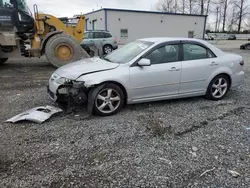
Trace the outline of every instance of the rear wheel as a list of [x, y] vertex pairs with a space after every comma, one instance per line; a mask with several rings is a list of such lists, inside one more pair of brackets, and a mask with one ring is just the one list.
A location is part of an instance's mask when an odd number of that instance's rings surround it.
[[224, 98], [229, 90], [230, 86], [230, 83], [228, 77], [224, 75], [218, 75], [211, 81], [208, 87], [206, 95], [207, 98], [213, 100], [220, 100]]
[[9, 59], [7, 58], [0, 58], [0, 64], [6, 63], [5, 62]]
[[[124, 103], [124, 94], [121, 88], [118, 86], [114, 84], [110, 83], [111, 84], [107, 84], [98, 91], [97, 92], [94, 103], [94, 110], [97, 115], [106, 116], [114, 115], [115, 114], [123, 107]], [[99, 87], [95, 88], [98, 89], [98, 88]]]
[[103, 48], [103, 50], [104, 54], [108, 54], [112, 52], [113, 50], [112, 46], [110, 45], [105, 45]]
[[73, 62], [79, 60], [84, 57], [89, 57], [89, 56], [86, 51], [82, 48], [72, 36], [64, 34], [56, 34], [48, 40], [48, 41], [45, 48], [45, 53], [48, 59], [53, 66], [58, 67], [65, 65], [65, 64]]

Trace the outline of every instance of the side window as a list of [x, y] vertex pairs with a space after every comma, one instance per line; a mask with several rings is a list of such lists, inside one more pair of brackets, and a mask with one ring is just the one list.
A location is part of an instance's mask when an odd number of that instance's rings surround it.
[[84, 39], [89, 39], [89, 33], [84, 33]]
[[94, 38], [104, 38], [104, 37], [103, 33], [99, 32], [95, 32], [94, 34]]
[[104, 38], [111, 38], [113, 36], [109, 33], [102, 33], [104, 34]]
[[161, 47], [155, 50], [151, 53], [145, 57], [151, 61], [151, 64], [158, 64], [165, 63], [174, 62], [178, 61], [179, 57], [179, 45], [167, 45], [162, 47]]
[[93, 39], [93, 33], [92, 32], [88, 32], [84, 34], [84, 39]]
[[184, 55], [183, 59], [186, 60], [195, 60], [202, 59], [211, 58], [215, 57], [213, 53], [209, 50], [208, 49], [198, 45], [194, 44], [184, 44], [183, 47], [183, 55]]
[[212, 58], [217, 57], [209, 50], [207, 50], [207, 58]]

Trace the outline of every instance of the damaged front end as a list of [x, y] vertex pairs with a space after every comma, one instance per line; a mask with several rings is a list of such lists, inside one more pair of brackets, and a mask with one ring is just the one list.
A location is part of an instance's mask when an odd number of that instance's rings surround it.
[[[80, 103], [80, 104], [83, 103], [87, 102], [88, 98], [87, 97], [89, 89], [85, 87], [84, 82], [73, 81], [71, 80], [65, 79], [64, 83], [59, 83], [59, 84], [56, 89], [57, 90], [51, 91], [50, 86], [48, 86], [48, 92], [50, 96], [52, 99], [53, 100], [57, 102]], [[57, 83], [58, 85], [58, 82]], [[51, 86], [51, 83], [50, 84]]]

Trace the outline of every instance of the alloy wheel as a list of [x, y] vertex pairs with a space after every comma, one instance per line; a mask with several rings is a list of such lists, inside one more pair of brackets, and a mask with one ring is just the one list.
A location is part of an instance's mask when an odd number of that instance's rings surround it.
[[108, 45], [104, 47], [104, 50], [105, 54], [108, 54], [112, 52], [112, 50], [111, 46]]
[[226, 79], [224, 78], [219, 78], [215, 80], [212, 86], [212, 94], [214, 98], [219, 98], [223, 97], [226, 93], [228, 89], [228, 83]]
[[95, 104], [99, 111], [105, 114], [109, 114], [115, 111], [119, 106], [121, 102], [121, 97], [119, 93], [114, 89], [108, 88], [104, 88], [106, 89], [101, 90], [98, 94], [95, 101]]

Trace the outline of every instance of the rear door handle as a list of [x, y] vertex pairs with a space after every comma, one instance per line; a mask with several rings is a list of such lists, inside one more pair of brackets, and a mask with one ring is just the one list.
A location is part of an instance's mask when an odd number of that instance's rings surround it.
[[212, 66], [217, 66], [218, 64], [214, 62], [213, 62], [209, 65]]
[[180, 69], [175, 68], [177, 67], [173, 67], [168, 71], [180, 71]]

